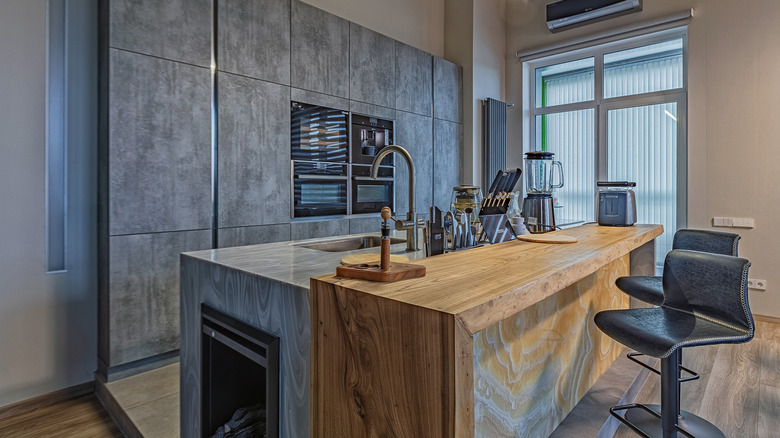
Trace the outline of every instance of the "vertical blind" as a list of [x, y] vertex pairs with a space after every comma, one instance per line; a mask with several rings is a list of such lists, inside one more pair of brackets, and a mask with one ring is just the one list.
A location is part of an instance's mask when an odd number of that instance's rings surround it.
[[[657, 240], [656, 265], [662, 266], [665, 255], [671, 249], [673, 233], [677, 228], [677, 104], [673, 102], [654, 105], [634, 106], [629, 102], [623, 108], [607, 111], [607, 168], [608, 179], [636, 181], [638, 223], [661, 223], [667, 232]], [[564, 188], [555, 191], [554, 196], [557, 202], [556, 218], [592, 221], [595, 217], [595, 108], [536, 116], [536, 149], [555, 153], [555, 159], [562, 162], [566, 178]], [[637, 58], [604, 55], [604, 98], [625, 96], [683, 87], [682, 72], [682, 49], [659, 54]], [[563, 103], [581, 101], [583, 96], [594, 96], [594, 73], [591, 68], [543, 77], [542, 84], [544, 99], [543, 106], [547, 107]]]

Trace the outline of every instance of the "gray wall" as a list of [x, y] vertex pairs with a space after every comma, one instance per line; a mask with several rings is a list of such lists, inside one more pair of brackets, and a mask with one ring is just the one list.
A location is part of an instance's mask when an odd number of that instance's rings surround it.
[[[377, 219], [356, 218], [298, 221], [290, 219], [290, 100], [294, 100], [397, 120], [396, 143], [409, 148], [417, 167], [417, 209], [423, 214], [435, 199], [434, 180], [448, 186], [441, 207], [447, 207], [450, 189], [459, 182], [460, 166], [448, 159], [461, 156], [461, 70], [458, 66], [297, 0], [234, 0], [219, 2], [217, 46], [218, 172], [217, 242], [220, 247], [329, 236], [372, 230]], [[211, 91], [210, 52], [211, 24], [210, 0], [111, 0], [109, 64], [108, 140], [105, 145], [107, 209], [103, 212], [107, 224], [103, 295], [100, 357], [108, 374], [178, 349], [178, 308], [173, 297], [178, 297], [178, 252], [211, 248]], [[406, 164], [398, 165], [397, 213], [406, 212]]]
[[67, 70], [69, 77], [66, 119], [67, 131], [68, 200], [66, 238], [67, 272], [46, 274], [45, 223], [46, 43], [46, 0], [8, 0], [0, 2], [0, 75], [0, 96], [4, 104], [0, 107], [0, 190], [0, 243], [0, 334], [0, 407], [9, 404], [71, 386], [90, 381], [96, 366], [97, 325], [96, 245], [96, 156], [96, 80], [97, 54], [94, 48], [97, 18], [94, 2], [83, 0], [69, 0], [69, 22]]

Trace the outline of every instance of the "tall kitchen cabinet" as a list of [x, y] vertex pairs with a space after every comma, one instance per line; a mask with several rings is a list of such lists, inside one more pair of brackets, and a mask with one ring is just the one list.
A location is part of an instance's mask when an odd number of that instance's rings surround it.
[[[100, 183], [99, 376], [108, 381], [177, 359], [179, 341], [179, 252], [202, 249], [376, 231], [377, 217], [342, 217], [318, 220], [291, 220], [290, 103], [296, 101], [395, 120], [395, 142], [409, 149], [416, 166], [416, 210], [425, 215], [432, 204], [447, 208], [452, 187], [460, 183], [462, 147], [462, 74], [459, 66], [297, 0], [100, 0]], [[400, 157], [397, 161], [396, 208], [398, 215], [406, 214], [408, 170]]]

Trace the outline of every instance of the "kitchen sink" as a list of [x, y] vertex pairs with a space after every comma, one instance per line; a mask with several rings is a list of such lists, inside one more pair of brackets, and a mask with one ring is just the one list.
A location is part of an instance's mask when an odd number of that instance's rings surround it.
[[[323, 241], [301, 244], [295, 245], [305, 248], [329, 252], [342, 252], [377, 247], [381, 245], [381, 236], [361, 236], [359, 237], [353, 237]], [[390, 244], [404, 243], [407, 240], [399, 238], [390, 238]]]

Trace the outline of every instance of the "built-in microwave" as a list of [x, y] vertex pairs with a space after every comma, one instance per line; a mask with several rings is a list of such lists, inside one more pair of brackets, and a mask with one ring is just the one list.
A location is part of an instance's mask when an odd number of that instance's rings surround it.
[[382, 207], [387, 206], [394, 211], [394, 168], [391, 166], [379, 166], [377, 179], [370, 178], [370, 173], [371, 165], [352, 164], [352, 171], [351, 200], [352, 207], [351, 211], [353, 214], [368, 213], [378, 213]]

